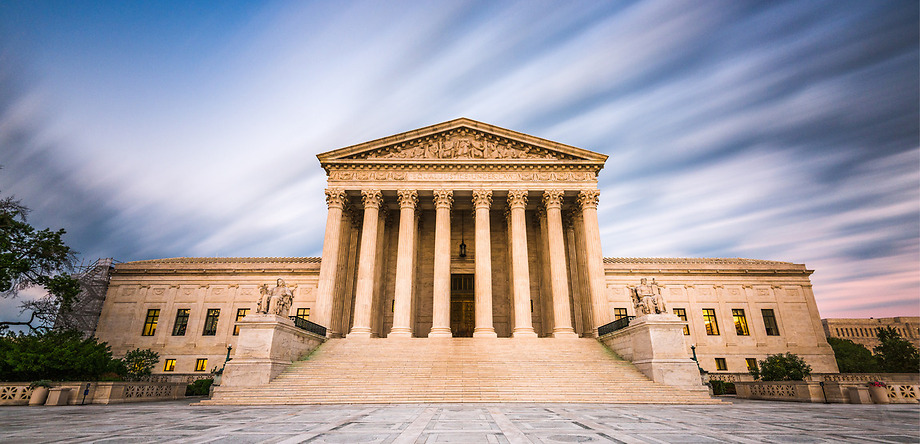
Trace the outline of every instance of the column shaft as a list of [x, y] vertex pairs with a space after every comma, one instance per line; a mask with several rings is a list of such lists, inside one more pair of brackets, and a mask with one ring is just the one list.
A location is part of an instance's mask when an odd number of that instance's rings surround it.
[[388, 337], [412, 337], [411, 318], [412, 297], [414, 284], [412, 279], [415, 259], [415, 207], [417, 203], [417, 192], [413, 190], [400, 190], [399, 195], [400, 211], [395, 284], [393, 324]]
[[544, 194], [544, 204], [546, 208], [548, 247], [549, 251], [551, 288], [552, 292], [554, 320], [553, 336], [572, 338], [577, 337], [571, 325], [571, 309], [569, 303], [568, 281], [566, 275], [565, 252], [561, 214], [562, 190], [546, 190]]
[[513, 271], [513, 287], [515, 323], [511, 337], [537, 337], [532, 326], [530, 284], [527, 244], [525, 209], [527, 198], [527, 190], [509, 190], [508, 199], [508, 204], [511, 210], [512, 253]]
[[451, 337], [450, 319], [450, 209], [452, 202], [452, 190], [434, 190], [434, 199], [436, 210], [434, 257], [433, 284], [433, 310], [432, 327], [428, 337]]
[[320, 325], [327, 327], [327, 335], [332, 335], [332, 312], [337, 274], [339, 265], [340, 243], [342, 235], [342, 217], [346, 196], [343, 190], [334, 188], [326, 189], [326, 198], [328, 209], [325, 235], [324, 239], [317, 294], [313, 320]]
[[586, 256], [589, 292], [593, 309], [594, 323], [592, 330], [595, 337], [598, 327], [610, 322], [607, 305], [606, 286], [597, 213], [597, 206], [600, 192], [594, 189], [580, 192], [578, 202], [582, 210], [586, 248]]
[[364, 207], [364, 215], [355, 295], [354, 320], [349, 336], [370, 338], [371, 334], [371, 310], [373, 301], [374, 285], [379, 209], [382, 202], [382, 196], [379, 190], [367, 190], [362, 192]]
[[497, 337], [493, 324], [492, 279], [490, 227], [490, 208], [492, 194], [490, 190], [473, 190], [473, 203], [475, 210], [475, 273], [474, 278], [475, 302], [475, 320], [474, 337]]

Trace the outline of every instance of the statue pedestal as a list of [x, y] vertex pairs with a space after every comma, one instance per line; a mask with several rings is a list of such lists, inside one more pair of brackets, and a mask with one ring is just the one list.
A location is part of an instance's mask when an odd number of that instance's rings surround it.
[[629, 326], [602, 336], [600, 340], [623, 358], [632, 362], [641, 372], [654, 381], [686, 390], [701, 391], [708, 390], [702, 384], [697, 364], [687, 356], [683, 327], [685, 324], [674, 314], [649, 314], [632, 320]]
[[283, 316], [270, 314], [256, 314], [247, 316], [237, 323], [240, 327], [239, 339], [231, 361], [226, 364], [222, 377], [221, 387], [237, 387], [258, 386], [267, 384], [289, 366], [292, 362], [309, 353], [323, 342], [325, 338], [296, 327], [291, 319]]

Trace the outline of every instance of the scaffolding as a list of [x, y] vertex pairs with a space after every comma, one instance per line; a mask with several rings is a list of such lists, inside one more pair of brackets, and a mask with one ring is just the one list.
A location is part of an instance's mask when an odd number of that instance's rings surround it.
[[112, 258], [101, 258], [89, 265], [81, 265], [77, 267], [73, 277], [79, 281], [81, 289], [80, 293], [72, 304], [70, 310], [59, 312], [55, 319], [54, 329], [65, 329], [81, 331], [87, 337], [92, 336], [95, 332], [98, 324], [106, 294], [114, 261]]

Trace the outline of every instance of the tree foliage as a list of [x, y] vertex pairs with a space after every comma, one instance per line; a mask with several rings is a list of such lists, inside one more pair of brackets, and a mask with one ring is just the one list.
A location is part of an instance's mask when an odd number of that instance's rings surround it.
[[769, 355], [765, 360], [759, 361], [759, 367], [749, 371], [756, 379], [760, 379], [764, 381], [799, 381], [811, 374], [812, 368], [803, 359], [796, 355], [791, 353]]
[[879, 372], [880, 368], [877, 359], [865, 346], [856, 343], [848, 339], [829, 337], [827, 339], [834, 352], [839, 371], [842, 373], [870, 373]]
[[12, 197], [7, 197], [0, 200], [0, 297], [16, 297], [21, 290], [36, 286], [42, 287], [48, 292], [46, 296], [37, 300], [24, 302], [21, 306], [22, 312], [31, 311], [30, 321], [18, 322], [10, 321], [0, 322], [0, 328], [7, 328], [12, 325], [26, 325], [32, 330], [49, 329], [60, 310], [68, 310], [80, 292], [79, 282], [68, 274], [74, 264], [75, 252], [62, 241], [65, 230], [36, 229], [27, 222], [28, 208]]
[[96, 380], [101, 375], [112, 368], [113, 361], [109, 345], [101, 343], [94, 337], [84, 338], [81, 332], [73, 331], [42, 331], [28, 334], [17, 333], [0, 336], [0, 381], [32, 381], [41, 379], [56, 380]]
[[152, 370], [159, 361], [159, 354], [149, 349], [142, 350], [138, 348], [127, 353], [121, 360], [122, 365], [124, 369], [124, 375], [127, 380], [136, 381], [152, 374]]
[[878, 361], [881, 371], [889, 373], [915, 373], [920, 372], [920, 355], [917, 348], [913, 346], [910, 342], [900, 337], [899, 333], [892, 327], [882, 327], [877, 329], [877, 334], [880, 344], [874, 348], [875, 356]]

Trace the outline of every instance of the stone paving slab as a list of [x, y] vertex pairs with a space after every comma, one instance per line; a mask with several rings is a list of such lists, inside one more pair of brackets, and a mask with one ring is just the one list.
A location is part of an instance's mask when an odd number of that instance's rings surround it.
[[278, 406], [262, 407], [240, 406], [193, 406], [186, 400], [151, 403], [49, 407], [12, 406], [0, 408], [0, 443], [147, 443], [164, 442], [187, 443], [220, 442], [247, 443], [373, 443], [388, 444], [439, 443], [545, 444], [562, 443], [827, 443], [849, 442], [870, 443], [920, 443], [920, 405], [883, 405], [809, 404], [737, 400], [731, 405], [695, 406], [656, 405], [541, 404], [459, 404]]

